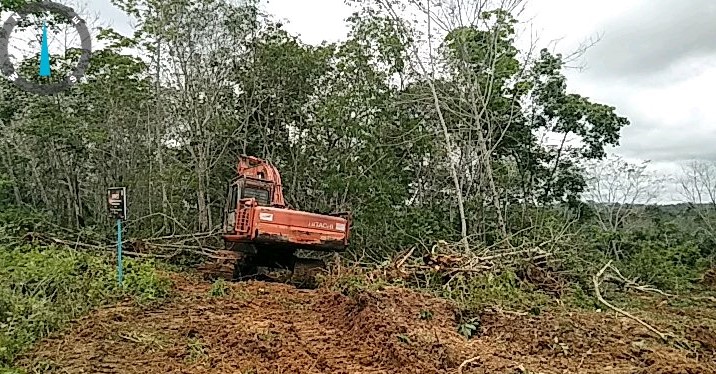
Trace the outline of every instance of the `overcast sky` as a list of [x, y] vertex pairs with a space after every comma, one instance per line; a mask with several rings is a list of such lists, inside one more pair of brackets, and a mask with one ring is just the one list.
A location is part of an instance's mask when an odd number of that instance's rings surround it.
[[[632, 124], [622, 132], [621, 146], [613, 151], [632, 160], [652, 160], [656, 169], [667, 171], [679, 170], [678, 162], [693, 159], [716, 160], [716, 107], [711, 89], [716, 83], [716, 0], [530, 0], [526, 15], [532, 19], [533, 29], [544, 43], [560, 38], [556, 51], [568, 53], [589, 38], [600, 37], [599, 42], [584, 55], [581, 62], [586, 69], [567, 71], [569, 89], [599, 102], [615, 106], [620, 114], [628, 117]], [[305, 42], [338, 41], [345, 37], [347, 30], [344, 20], [353, 11], [341, 0], [272, 0], [264, 3], [265, 10], [286, 21], [285, 29], [300, 35]], [[123, 34], [129, 34], [132, 28], [127, 17], [107, 0], [91, 0], [88, 6]]]

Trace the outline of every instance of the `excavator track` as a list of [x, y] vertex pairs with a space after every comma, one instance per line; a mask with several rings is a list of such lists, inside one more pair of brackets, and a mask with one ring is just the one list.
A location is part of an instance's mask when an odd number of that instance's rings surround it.
[[245, 256], [244, 256], [239, 252], [227, 250], [218, 250], [215, 255], [212, 255], [209, 260], [198, 266], [197, 270], [202, 274], [205, 279], [211, 280], [215, 280], [220, 278], [226, 280], [235, 280], [237, 267], [243, 262]]
[[325, 263], [322, 259], [303, 258], [288, 253], [289, 258], [284, 258], [279, 262], [269, 262], [265, 259], [260, 259], [253, 255], [231, 250], [219, 250], [206, 262], [197, 268], [206, 280], [223, 279], [229, 281], [242, 281], [253, 279], [292, 284], [297, 286], [310, 288], [315, 287], [317, 282], [316, 275], [321, 273], [327, 268]]
[[299, 287], [314, 288], [317, 284], [317, 276], [326, 270], [326, 263], [322, 260], [296, 257], [292, 274], [289, 283], [293, 284]]

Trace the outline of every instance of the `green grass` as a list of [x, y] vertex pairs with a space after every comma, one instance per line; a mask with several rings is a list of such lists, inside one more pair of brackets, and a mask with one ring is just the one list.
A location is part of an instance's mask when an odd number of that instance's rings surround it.
[[40, 247], [28, 246], [0, 247], [0, 371], [9, 370], [16, 356], [37, 341], [62, 327], [65, 323], [82, 315], [96, 307], [129, 297], [143, 304], [159, 301], [168, 295], [170, 284], [169, 280], [160, 276], [152, 262], [128, 259], [125, 263], [125, 275], [123, 287], [118, 286], [115, 266], [109, 256], [80, 252], [64, 247]]

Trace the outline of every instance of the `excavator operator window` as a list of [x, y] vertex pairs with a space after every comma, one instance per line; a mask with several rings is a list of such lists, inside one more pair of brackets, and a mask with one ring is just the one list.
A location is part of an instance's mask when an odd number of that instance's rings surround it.
[[232, 185], [231, 187], [230, 194], [229, 207], [230, 211], [232, 211], [236, 210], [238, 201], [238, 186], [236, 185]]
[[248, 186], [244, 186], [242, 193], [242, 198], [254, 198], [259, 205], [266, 206], [270, 205], [269, 192], [268, 190], [256, 188]]

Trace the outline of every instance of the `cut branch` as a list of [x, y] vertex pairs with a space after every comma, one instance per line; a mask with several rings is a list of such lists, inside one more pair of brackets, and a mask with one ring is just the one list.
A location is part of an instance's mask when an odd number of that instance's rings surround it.
[[603, 298], [600, 289], [601, 280], [606, 270], [611, 267], [612, 260], [608, 262], [602, 267], [598, 273], [593, 276], [593, 284], [595, 289], [595, 293], [598, 300], [606, 306], [620, 314], [621, 314], [641, 324], [660, 338], [665, 341], [669, 340], [668, 339], [668, 335], [661, 332], [652, 326], [635, 316], [613, 305]]

